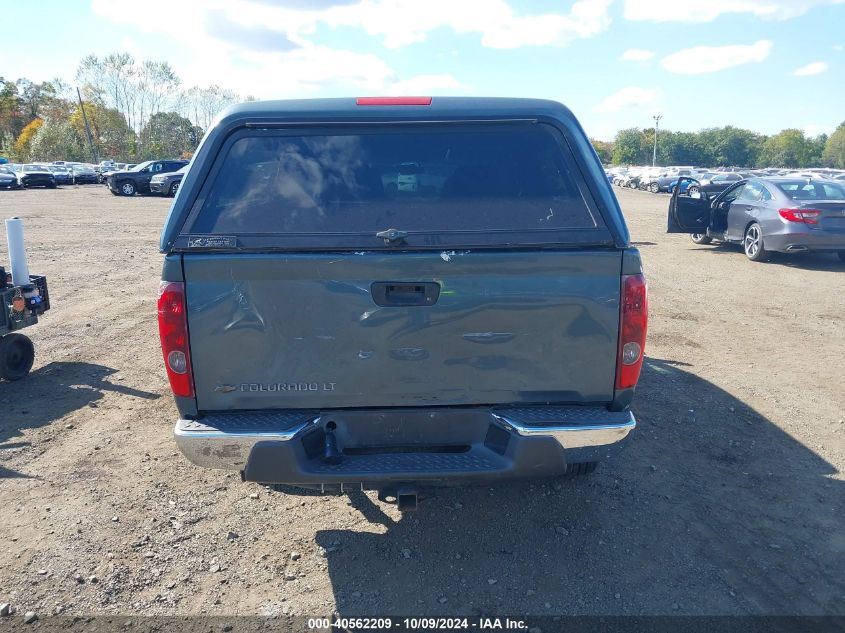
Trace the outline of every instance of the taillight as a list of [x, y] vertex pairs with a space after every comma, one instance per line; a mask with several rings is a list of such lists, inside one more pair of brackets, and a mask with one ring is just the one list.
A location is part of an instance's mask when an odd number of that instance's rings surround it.
[[644, 356], [644, 351], [647, 328], [648, 312], [647, 283], [644, 274], [623, 275], [621, 283], [621, 298], [620, 321], [616, 382], [616, 389], [624, 389], [636, 387], [640, 375]]
[[786, 220], [792, 222], [799, 222], [807, 224], [818, 224], [818, 219], [817, 219], [821, 212], [817, 210], [801, 209], [779, 209], [778, 214]]
[[184, 285], [182, 282], [161, 282], [158, 301], [158, 321], [161, 344], [168, 378], [174, 395], [185, 397], [194, 397], [194, 391], [189, 346]]
[[412, 97], [358, 97], [355, 104], [360, 106], [377, 105], [385, 106], [392, 105], [423, 105], [427, 106], [431, 105], [432, 97], [410, 96]]

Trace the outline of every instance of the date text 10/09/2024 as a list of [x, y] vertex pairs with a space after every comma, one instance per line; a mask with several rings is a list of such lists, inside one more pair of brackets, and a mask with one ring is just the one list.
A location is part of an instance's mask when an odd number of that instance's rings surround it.
[[389, 630], [393, 629], [402, 630], [478, 630], [483, 631], [506, 630], [528, 630], [528, 625], [524, 620], [511, 618], [484, 617], [472, 618], [415, 617], [399, 618], [358, 618], [354, 617], [342, 618], [309, 618], [307, 624], [308, 630], [319, 631], [350, 630]]

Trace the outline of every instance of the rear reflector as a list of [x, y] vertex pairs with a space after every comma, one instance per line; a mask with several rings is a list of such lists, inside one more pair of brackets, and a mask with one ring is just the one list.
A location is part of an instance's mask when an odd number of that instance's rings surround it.
[[356, 104], [360, 106], [375, 105], [375, 106], [408, 105], [431, 105], [432, 97], [422, 97], [419, 96], [415, 97], [357, 97]]
[[158, 305], [158, 323], [162, 349], [168, 378], [174, 395], [184, 397], [194, 397], [194, 391], [188, 337], [184, 283], [180, 282], [162, 282], [160, 286]]
[[616, 381], [616, 389], [625, 389], [635, 387], [640, 376], [644, 354], [648, 315], [647, 283], [643, 274], [622, 275], [621, 292], [620, 325]]
[[818, 224], [818, 219], [817, 219], [821, 212], [817, 210], [801, 209], [779, 209], [778, 214], [786, 220], [792, 222], [798, 222], [808, 224]]

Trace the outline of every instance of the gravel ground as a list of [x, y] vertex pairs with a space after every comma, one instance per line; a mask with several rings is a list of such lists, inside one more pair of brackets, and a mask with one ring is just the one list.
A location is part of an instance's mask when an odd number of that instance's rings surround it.
[[[275, 493], [226, 473], [195, 468], [179, 455], [170, 434], [175, 416], [161, 362], [153, 310], [161, 263], [156, 240], [170, 201], [151, 197], [117, 198], [100, 185], [40, 191], [0, 192], [0, 216], [25, 218], [31, 270], [48, 275], [53, 309], [30, 331], [38, 353], [32, 375], [19, 383], [0, 383], [0, 584], [0, 603], [10, 603], [19, 613], [208, 615], [263, 614], [845, 614], [845, 532], [842, 528], [845, 392], [843, 381], [845, 265], [831, 255], [776, 257], [770, 264], [751, 264], [735, 246], [695, 246], [688, 237], [665, 235], [666, 196], [617, 190], [649, 276], [652, 308], [646, 364], [634, 408], [640, 425], [626, 450], [587, 479], [440, 491], [426, 496], [416, 514], [403, 516], [370, 494], [326, 497]], [[8, 261], [3, 239], [0, 262]]]

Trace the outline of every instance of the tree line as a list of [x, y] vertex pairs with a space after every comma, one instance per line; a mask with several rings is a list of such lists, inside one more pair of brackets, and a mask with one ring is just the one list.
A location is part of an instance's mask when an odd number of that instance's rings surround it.
[[[185, 87], [167, 61], [136, 60], [129, 53], [117, 52], [100, 58], [92, 54], [80, 60], [75, 79], [85, 108], [80, 108], [76, 89], [60, 79], [39, 83], [24, 78], [13, 81], [0, 77], [0, 155], [15, 161], [32, 161], [112, 159], [124, 163], [164, 157], [190, 157], [215, 116], [228, 105], [255, 97], [240, 95], [216, 85]], [[675, 165], [803, 168], [825, 166], [845, 169], [845, 122], [830, 135], [808, 137], [799, 129], [786, 129], [771, 137], [731, 126], [691, 132], [658, 131], [657, 164]], [[651, 164], [655, 129], [628, 128], [619, 131], [612, 142], [592, 141], [604, 164]], [[86, 131], [86, 118], [91, 135]]]
[[[845, 169], [845, 121], [830, 136], [823, 134], [810, 138], [798, 129], [786, 129], [774, 135], [768, 136], [732, 126], [704, 129], [698, 132], [681, 132], [659, 130], [656, 163], [661, 165], [721, 166], [794, 168], [827, 167]], [[630, 128], [619, 131], [612, 142], [591, 141], [603, 163], [618, 165], [651, 165], [654, 145], [655, 128]]]
[[89, 54], [80, 63], [75, 77], [79, 92], [61, 79], [39, 83], [23, 78], [13, 81], [0, 76], [0, 155], [17, 162], [65, 160], [86, 162], [105, 159], [135, 163], [154, 158], [190, 157], [215, 116], [229, 104], [255, 99], [214, 85], [186, 87], [167, 62], [147, 60], [137, 61], [129, 53], [113, 53], [101, 58]]

